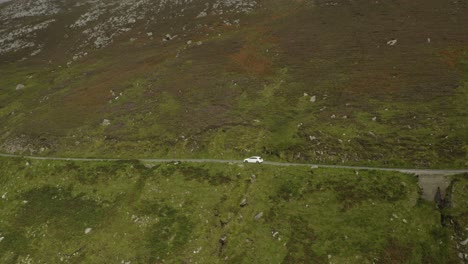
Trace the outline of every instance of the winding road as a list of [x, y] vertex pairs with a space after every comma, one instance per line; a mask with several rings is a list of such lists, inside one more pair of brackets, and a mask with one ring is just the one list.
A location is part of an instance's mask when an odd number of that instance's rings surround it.
[[[365, 170], [394, 171], [411, 174], [422, 175], [452, 175], [464, 173], [468, 173], [468, 169], [421, 169], [387, 168], [377, 167], [355, 166], [328, 165], [324, 165], [307, 163], [298, 163], [276, 162], [269, 162], [267, 161], [262, 164], [278, 166], [316, 166], [322, 168], [335, 168], [344, 169]], [[75, 161], [81, 161], [85, 162], [90, 161], [102, 161], [104, 162], [138, 160], [144, 162], [152, 163], [179, 162], [213, 163], [242, 163], [242, 160], [233, 160], [211, 159], [135, 159], [118, 159], [96, 158], [73, 158], [53, 157], [31, 156], [26, 156], [11, 154], [4, 154], [0, 153], [0, 157], [5, 157], [22, 158], [34, 160], [52, 160]]]

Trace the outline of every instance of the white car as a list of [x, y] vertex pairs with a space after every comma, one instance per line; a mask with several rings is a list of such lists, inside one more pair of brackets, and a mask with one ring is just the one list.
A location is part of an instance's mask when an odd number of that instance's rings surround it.
[[251, 157], [244, 159], [244, 163], [259, 163], [257, 164], [263, 163], [263, 159], [259, 156], [254, 156], [252, 157]]

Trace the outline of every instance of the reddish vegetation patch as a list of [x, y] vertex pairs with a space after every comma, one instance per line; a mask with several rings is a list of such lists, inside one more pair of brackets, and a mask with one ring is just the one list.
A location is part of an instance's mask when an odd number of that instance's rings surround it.
[[400, 244], [396, 241], [395, 240], [391, 240], [388, 246], [385, 250], [382, 257], [381, 258], [381, 263], [388, 264], [396, 264], [405, 263], [405, 262], [411, 254], [411, 248], [405, 247]]
[[248, 45], [244, 45], [238, 52], [229, 57], [234, 61], [244, 70], [255, 75], [265, 75], [270, 73], [272, 62], [268, 59], [258, 53], [258, 49], [254, 47]]
[[442, 61], [451, 68], [456, 68], [461, 59], [468, 51], [468, 46], [464, 47], [466, 48], [454, 49], [450, 49], [444, 50], [440, 52], [440, 56], [442, 57]]

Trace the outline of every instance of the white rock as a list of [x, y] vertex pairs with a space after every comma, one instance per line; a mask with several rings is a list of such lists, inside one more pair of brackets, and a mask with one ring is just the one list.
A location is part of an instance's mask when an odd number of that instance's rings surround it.
[[4, 240], [4, 237], [0, 237], [0, 242]]
[[186, 45], [191, 45], [192, 43], [191, 39], [190, 41], [189, 39], [186, 43], [188, 44]]
[[90, 233], [92, 230], [92, 228], [86, 228], [84, 232], [86, 234]]
[[468, 244], [468, 238], [463, 241], [459, 243], [464, 246]]
[[207, 16], [207, 12], [205, 11], [203, 11], [199, 13], [196, 18], [206, 17]]
[[406, 219], [401, 220], [406, 224], [407, 223], [408, 223]]
[[16, 86], [16, 90], [20, 90], [25, 88], [25, 85], [21, 84], [19, 84]]
[[377, 117], [373, 117], [372, 120], [372, 121], [376, 121], [377, 119]]
[[310, 98], [310, 102], [316, 102], [316, 96], [315, 95]]
[[396, 44], [397, 43], [397, 39], [395, 39], [393, 40], [387, 41], [387, 45], [392, 46]]
[[103, 126], [109, 126], [110, 124], [110, 120], [106, 119], [104, 119], [102, 123]]
[[149, 37], [153, 36], [153, 33], [152, 32], [148, 32], [147, 35]]

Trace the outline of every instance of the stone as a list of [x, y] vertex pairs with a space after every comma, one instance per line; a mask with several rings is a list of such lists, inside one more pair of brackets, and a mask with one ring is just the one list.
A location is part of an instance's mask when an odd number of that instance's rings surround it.
[[25, 88], [25, 85], [21, 84], [19, 84], [16, 86], [16, 90], [21, 90]]
[[316, 103], [316, 96], [315, 95], [310, 98], [310, 102], [314, 103], [315, 101]]
[[373, 121], [375, 122], [377, 119], [377, 117], [373, 117], [372, 120]]
[[109, 126], [111, 124], [110, 121], [111, 120], [105, 119], [104, 119], [102, 123], [103, 126]]
[[4, 240], [4, 237], [0, 237], [0, 242]]
[[221, 245], [225, 245], [227, 241], [227, 236], [228, 235], [224, 234], [220, 237], [219, 242]]
[[84, 232], [86, 234], [90, 233], [92, 230], [92, 228], [86, 228]]
[[250, 182], [251, 180], [251, 183], [255, 183], [256, 181], [256, 176], [257, 175], [253, 174], [251, 176]]
[[396, 44], [397, 43], [397, 39], [393, 39], [395, 40], [391, 40], [387, 41], [387, 45], [392, 46]]
[[464, 246], [468, 244], [468, 238], [463, 241], [459, 243], [463, 246]]
[[240, 206], [241, 207], [243, 207], [247, 205], [248, 203], [246, 198], [245, 198], [241, 201]]
[[254, 218], [255, 221], [257, 221], [261, 218], [263, 217], [263, 212], [259, 212], [261, 213], [256, 214]]

